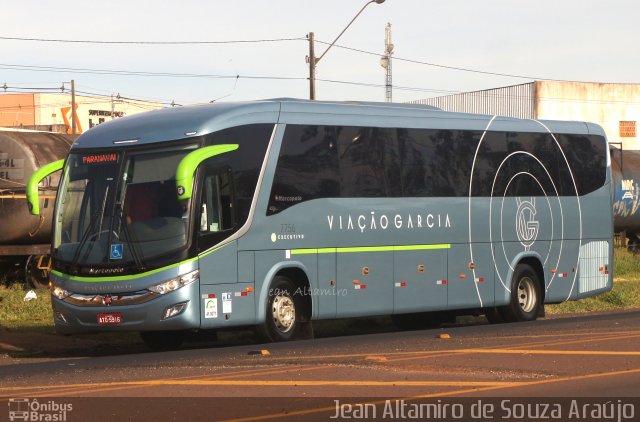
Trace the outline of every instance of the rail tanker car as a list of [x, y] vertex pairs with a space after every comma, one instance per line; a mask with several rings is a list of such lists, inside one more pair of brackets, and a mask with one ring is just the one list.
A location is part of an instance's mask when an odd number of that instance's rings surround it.
[[640, 150], [622, 150], [614, 147], [611, 152], [612, 162], [612, 170], [614, 193], [613, 209], [614, 219], [614, 231], [619, 234], [625, 239], [629, 249], [636, 252], [640, 251]]
[[48, 256], [50, 251], [51, 231], [51, 223], [56, 191], [59, 180], [59, 174], [50, 175], [40, 187], [42, 213], [40, 217], [32, 216], [25, 206], [25, 189], [29, 177], [44, 164], [66, 157], [76, 136], [53, 133], [0, 128], [0, 277], [9, 282], [22, 277], [21, 272], [25, 272], [25, 280], [33, 284], [45, 284], [48, 278]]

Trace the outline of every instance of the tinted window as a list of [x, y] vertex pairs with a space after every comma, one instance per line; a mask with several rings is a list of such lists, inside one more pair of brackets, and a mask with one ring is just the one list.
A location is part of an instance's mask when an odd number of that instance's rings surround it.
[[397, 129], [398, 143], [401, 159], [403, 196], [410, 197], [423, 197], [438, 196], [442, 197], [459, 196], [466, 196], [468, 192], [469, 180], [474, 154], [482, 132], [447, 130], [415, 129]]
[[284, 136], [267, 214], [274, 214], [297, 203], [313, 199], [333, 197], [353, 198], [362, 197], [468, 197], [473, 167], [472, 197], [576, 195], [568, 168], [558, 145], [562, 147], [573, 172], [579, 193], [583, 195], [601, 187], [605, 180], [605, 143], [602, 137], [575, 135], [557, 135], [558, 143], [547, 133], [489, 132], [482, 138], [483, 131], [372, 128], [362, 127], [325, 127], [288, 125]]
[[402, 195], [400, 183], [400, 160], [398, 154], [395, 129], [344, 127], [338, 129], [338, 149], [340, 173], [341, 197], [393, 197]]
[[[579, 194], [584, 195], [594, 191], [604, 185], [606, 178], [606, 150], [607, 146], [604, 138], [600, 136], [578, 135], [568, 135], [564, 134], [555, 136], [561, 146], [572, 170]], [[563, 180], [566, 182], [565, 195], [575, 195], [575, 191], [569, 173], [563, 170]]]
[[558, 159], [559, 151], [552, 137], [548, 134], [541, 133], [487, 132], [479, 151], [474, 172], [474, 180], [472, 188], [473, 196], [527, 196], [556, 195], [556, 191], [562, 195], [562, 184], [559, 179]]
[[330, 127], [288, 125], [285, 132], [274, 178], [267, 215], [273, 214], [281, 211], [297, 203], [314, 199], [340, 196], [338, 168], [337, 141], [340, 132], [338, 128]]
[[[603, 186], [606, 176], [605, 160], [606, 146], [603, 138], [583, 135], [555, 135], [558, 144], [549, 133], [488, 132], [480, 148], [474, 172], [473, 189], [473, 196], [527, 196], [554, 195], [572, 196], [576, 193], [567, 162], [571, 168], [579, 195], [585, 195]], [[567, 161], [563, 157], [563, 151]]]

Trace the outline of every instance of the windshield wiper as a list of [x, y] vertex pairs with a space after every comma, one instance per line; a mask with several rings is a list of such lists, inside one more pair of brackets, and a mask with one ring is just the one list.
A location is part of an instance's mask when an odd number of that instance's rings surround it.
[[[106, 203], [108, 196], [109, 191], [109, 187], [107, 184], [105, 191], [105, 195], [102, 204], [101, 208], [94, 213], [90, 224], [87, 228], [82, 237], [78, 245], [73, 257], [70, 268], [76, 275], [78, 272], [78, 263], [80, 256], [81, 252], [89, 237], [93, 231], [93, 229], [97, 222], [99, 222], [98, 233], [98, 239], [101, 232], [103, 221], [104, 211], [106, 207]], [[86, 253], [84, 254], [83, 259], [86, 259], [91, 249], [88, 249]]]

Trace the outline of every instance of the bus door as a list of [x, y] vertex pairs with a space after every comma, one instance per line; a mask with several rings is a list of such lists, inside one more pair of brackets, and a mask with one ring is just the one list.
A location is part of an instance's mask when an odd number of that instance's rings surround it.
[[[200, 217], [198, 244], [200, 252], [199, 260], [201, 293], [201, 328], [217, 327], [223, 325], [236, 325], [250, 323], [255, 320], [255, 309], [254, 296], [247, 291], [253, 288], [253, 279], [238, 280], [238, 268], [239, 262], [237, 241], [232, 241], [221, 247], [214, 247], [237, 230], [237, 221], [233, 175], [231, 168], [227, 166], [221, 167], [207, 167], [203, 182], [201, 200], [199, 205]], [[242, 258], [243, 274], [253, 274], [253, 260], [246, 253]]]

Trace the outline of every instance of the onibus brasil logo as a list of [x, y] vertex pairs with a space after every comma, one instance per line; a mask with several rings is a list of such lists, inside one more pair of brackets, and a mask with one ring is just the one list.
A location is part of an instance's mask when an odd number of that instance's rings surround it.
[[518, 207], [516, 215], [516, 231], [519, 241], [524, 246], [525, 251], [529, 251], [531, 247], [536, 241], [539, 231], [539, 222], [535, 219], [536, 213], [535, 202], [535, 198], [525, 199], [518, 197], [516, 199]]
[[73, 405], [69, 403], [61, 403], [51, 400], [44, 402], [38, 401], [37, 399], [21, 398], [11, 398], [8, 402], [9, 421], [38, 421], [63, 422], [67, 420], [68, 415], [73, 409]]

